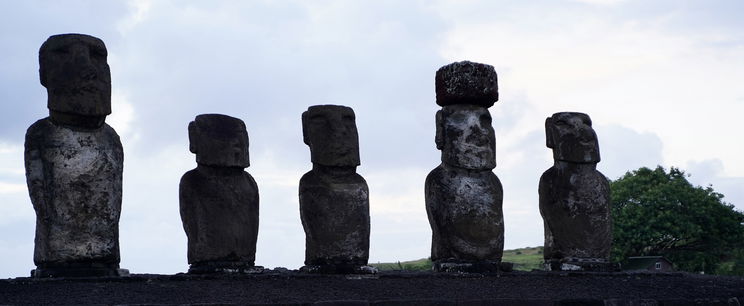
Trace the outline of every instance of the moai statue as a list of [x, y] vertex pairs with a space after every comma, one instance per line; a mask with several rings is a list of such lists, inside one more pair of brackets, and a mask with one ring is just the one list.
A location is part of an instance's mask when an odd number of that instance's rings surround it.
[[433, 232], [431, 257], [435, 271], [450, 272], [494, 272], [499, 270], [503, 249], [503, 235], [504, 229], [502, 208], [503, 192], [500, 180], [492, 171], [495, 167], [495, 135], [488, 108], [498, 100], [497, 76], [493, 66], [464, 61], [444, 66], [437, 71], [435, 80], [437, 104], [443, 107], [436, 113], [436, 146], [442, 152], [440, 165], [428, 174], [425, 184], [425, 198], [428, 217]]
[[367, 184], [363, 177], [356, 173], [356, 167], [360, 165], [358, 136], [353, 109], [345, 106], [329, 105], [310, 106], [302, 115], [303, 137], [311, 152], [312, 170], [303, 175], [299, 184], [300, 214], [306, 237], [305, 266], [300, 270], [311, 273], [375, 273], [375, 269], [368, 266], [370, 226], [369, 207], [369, 193]]
[[189, 273], [237, 272], [242, 273], [257, 273], [263, 271], [262, 267], [254, 266], [259, 220], [259, 197], [257, 185], [252, 176], [243, 169], [249, 167], [249, 140], [244, 122], [240, 119], [218, 114], [203, 114], [198, 116], [188, 126], [190, 145], [190, 151], [196, 154], [197, 167], [185, 173], [181, 179], [179, 187], [180, 212], [184, 229], [188, 238], [188, 262], [190, 266]]
[[597, 137], [588, 114], [572, 112], [559, 112], [546, 119], [545, 125], [547, 146], [553, 150], [554, 165], [541, 176], [539, 184], [539, 208], [544, 221], [545, 240], [544, 255], [547, 270], [570, 270], [607, 271], [615, 268], [609, 261], [612, 238], [610, 207], [610, 192], [608, 179], [595, 168], [600, 159]]
[[64, 34], [49, 37], [42, 45], [39, 52], [40, 76], [41, 85], [47, 88], [49, 117], [37, 121], [27, 129], [25, 144], [25, 164], [27, 183], [31, 200], [37, 216], [34, 256], [36, 269], [31, 272], [34, 277], [121, 276], [129, 272], [119, 268], [120, 260], [118, 226], [121, 211], [123, 155], [122, 145], [116, 131], [105, 123], [105, 117], [111, 113], [111, 79], [104, 42], [95, 37], [79, 34]]

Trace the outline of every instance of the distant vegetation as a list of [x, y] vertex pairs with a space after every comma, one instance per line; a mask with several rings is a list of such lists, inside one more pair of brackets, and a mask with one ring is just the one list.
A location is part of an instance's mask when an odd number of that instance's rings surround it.
[[543, 247], [526, 247], [528, 248], [523, 248], [511, 250], [505, 250], [503, 254], [502, 261], [505, 262], [509, 262], [514, 264], [514, 270], [523, 271], [531, 271], [534, 269], [542, 269], [543, 257]]
[[389, 263], [371, 263], [370, 265], [375, 267], [382, 271], [428, 271], [432, 270], [432, 263], [430, 259], [426, 258], [417, 260]]
[[703, 271], [707, 274], [733, 274], [744, 275], [744, 214], [723, 200], [724, 196], [713, 190], [712, 186], [704, 187], [694, 186], [685, 178], [690, 175], [677, 168], [672, 167], [667, 171], [660, 166], [655, 169], [643, 168], [630, 172], [611, 183], [614, 227], [613, 260], [621, 262], [630, 256], [649, 255], [661, 255], [672, 261], [677, 270], [696, 272]]
[[[529, 271], [542, 268], [542, 260], [543, 247], [530, 247], [511, 250], [505, 250], [502, 261], [514, 263], [514, 269], [521, 271]], [[372, 263], [369, 265], [376, 267], [381, 271], [431, 271], [432, 267], [431, 259], [425, 258], [417, 260], [388, 263]]]

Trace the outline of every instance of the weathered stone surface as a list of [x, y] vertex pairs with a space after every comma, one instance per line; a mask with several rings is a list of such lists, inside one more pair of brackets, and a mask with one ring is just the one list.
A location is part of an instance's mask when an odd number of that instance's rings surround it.
[[34, 259], [37, 269], [32, 272], [32, 276], [43, 277], [74, 276], [115, 276], [127, 272], [119, 269], [118, 223], [121, 210], [122, 188], [123, 151], [119, 137], [111, 127], [104, 123], [105, 117], [110, 111], [110, 75], [106, 59], [106, 51], [102, 41], [91, 36], [76, 34], [51, 36], [43, 45], [40, 51], [40, 70], [41, 84], [48, 88], [50, 117], [42, 119], [30, 126], [26, 134], [25, 149], [25, 163], [27, 183], [31, 200], [37, 215]]
[[554, 270], [610, 270], [609, 258], [612, 240], [610, 208], [610, 192], [608, 179], [595, 168], [600, 159], [597, 138], [588, 115], [582, 113], [562, 112], [546, 119], [546, 130], [547, 146], [553, 149], [555, 164], [542, 175], [539, 185], [539, 207], [544, 220], [545, 236], [545, 247], [544, 254], [547, 268]]
[[219, 114], [203, 114], [198, 116], [189, 124], [189, 128], [190, 151], [196, 154], [196, 162], [201, 165], [223, 167], [238, 167], [242, 169], [250, 166], [249, 159], [249, 140], [245, 125], [242, 120], [228, 116]]
[[497, 74], [493, 66], [484, 64], [467, 61], [456, 62], [442, 67], [436, 72], [435, 80], [436, 96], [437, 105], [444, 106], [458, 104], [469, 104], [490, 107], [498, 100], [498, 93]]
[[100, 103], [110, 99], [111, 89], [110, 69], [107, 63], [107, 50], [102, 40], [92, 36], [80, 34], [62, 34], [52, 36], [40, 47], [39, 55], [41, 84], [48, 90], [48, 108], [57, 112], [75, 114], [86, 116], [105, 116], [111, 113], [111, 103]]
[[432, 249], [431, 258], [437, 271], [487, 272], [498, 270], [503, 250], [503, 214], [502, 210], [503, 192], [501, 183], [492, 170], [495, 166], [495, 138], [490, 115], [486, 108], [472, 105], [452, 105], [443, 107], [437, 114], [436, 121], [437, 126], [436, 139], [437, 146], [442, 152], [442, 164], [430, 172], [425, 181], [425, 201], [430, 224], [432, 228]]
[[249, 142], [247, 131], [242, 120], [225, 115], [215, 114], [198, 115], [189, 125], [190, 150], [196, 154], [197, 167], [183, 175], [179, 187], [180, 212], [184, 228], [188, 238], [188, 261], [190, 265], [189, 273], [232, 272], [255, 273], [254, 265], [259, 221], [259, 197], [257, 184], [251, 175], [243, 170], [249, 166], [248, 146]]
[[313, 169], [301, 177], [299, 188], [300, 210], [302, 222], [306, 235], [306, 251], [304, 271], [319, 273], [374, 273], [374, 269], [364, 266], [368, 263], [370, 226], [369, 211], [369, 193], [367, 184], [363, 177], [356, 173], [356, 168], [359, 164], [358, 137], [353, 110], [349, 107], [332, 105], [310, 106], [302, 116], [305, 143], [310, 147], [313, 165]]
[[354, 167], [360, 165], [358, 138], [358, 134], [355, 122], [355, 115], [352, 109], [346, 106], [332, 105], [318, 105], [309, 107], [307, 111], [302, 114], [303, 134], [304, 142], [310, 147], [311, 153], [311, 163], [326, 166], [350, 166]]
[[470, 105], [453, 105], [444, 107], [436, 113], [436, 134], [435, 141], [438, 149], [442, 151], [441, 159], [443, 163], [464, 169], [479, 170], [490, 170], [496, 168], [495, 149], [495, 134], [490, 113], [486, 108]]

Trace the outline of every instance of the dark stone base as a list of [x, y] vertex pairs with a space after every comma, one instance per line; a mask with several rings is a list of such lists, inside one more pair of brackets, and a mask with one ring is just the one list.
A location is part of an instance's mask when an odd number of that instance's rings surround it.
[[295, 305], [299, 306], [320, 305], [450, 305], [454, 306], [517, 305], [553, 306], [566, 305], [636, 306], [697, 305], [740, 305], [744, 298], [744, 278], [737, 276], [704, 275], [678, 272], [672, 273], [645, 272], [637, 273], [515, 271], [510, 273], [489, 274], [467, 273], [399, 272], [382, 271], [373, 275], [330, 275], [306, 274], [292, 269], [266, 269], [262, 274], [226, 274], [198, 275], [181, 273], [174, 275], [134, 274], [129, 277], [36, 279], [30, 278], [0, 279], [0, 305], [75, 305], [88, 304], [111, 305]]
[[494, 261], [466, 261], [449, 259], [447, 260], [439, 260], [433, 262], [433, 271], [438, 272], [472, 273], [487, 273], [510, 272], [513, 270], [513, 264], [508, 262]]
[[191, 274], [200, 274], [223, 273], [234, 273], [257, 274], [263, 273], [264, 269], [262, 266], [256, 266], [251, 262], [235, 262], [230, 261], [226, 262], [207, 262], [195, 264], [191, 264], [188, 273]]
[[602, 259], [586, 258], [564, 258], [562, 259], [546, 259], [544, 264], [547, 271], [576, 271], [599, 272], [620, 272], [620, 264], [608, 262]]
[[42, 265], [31, 271], [31, 277], [36, 278], [78, 277], [122, 277], [129, 276], [129, 271], [126, 269], [120, 269], [118, 265], [94, 263], [68, 263], [66, 264]]
[[366, 265], [342, 264], [329, 264], [325, 265], [306, 265], [300, 268], [300, 272], [308, 273], [313, 274], [374, 274], [378, 273], [378, 269], [374, 267]]

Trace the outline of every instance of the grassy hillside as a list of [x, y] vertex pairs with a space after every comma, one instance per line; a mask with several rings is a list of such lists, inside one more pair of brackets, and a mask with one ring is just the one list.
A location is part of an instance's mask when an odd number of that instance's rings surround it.
[[428, 271], [432, 269], [432, 264], [431, 259], [425, 258], [423, 259], [409, 261], [390, 263], [370, 263], [370, 265], [376, 267], [381, 271]]
[[[534, 269], [542, 269], [542, 260], [543, 247], [530, 247], [524, 248], [504, 251], [502, 260], [505, 262], [509, 262], [514, 263], [514, 269], [521, 271], [530, 271]], [[430, 271], [433, 263], [427, 258], [417, 260], [388, 263], [370, 263], [370, 265], [376, 267], [381, 271]]]
[[514, 264], [514, 270], [525, 271], [530, 271], [534, 269], [542, 269], [543, 257], [543, 247], [526, 247], [528, 248], [523, 248], [511, 250], [505, 250], [503, 254], [502, 261], [506, 262], [510, 262]]

